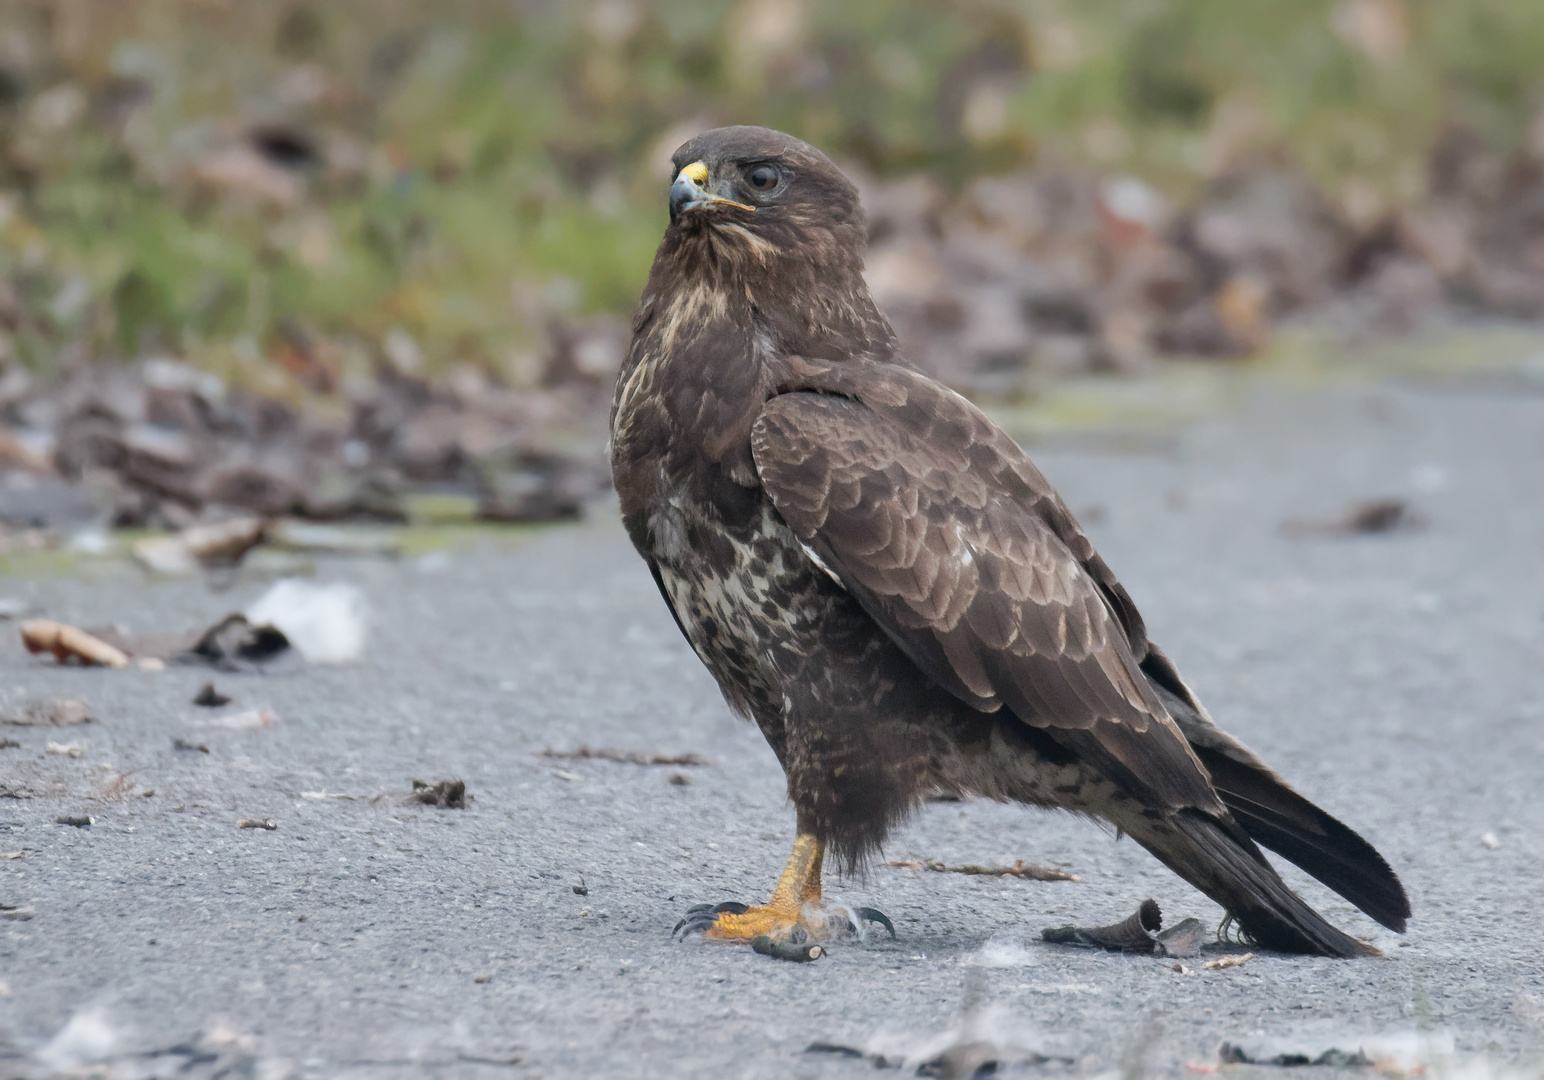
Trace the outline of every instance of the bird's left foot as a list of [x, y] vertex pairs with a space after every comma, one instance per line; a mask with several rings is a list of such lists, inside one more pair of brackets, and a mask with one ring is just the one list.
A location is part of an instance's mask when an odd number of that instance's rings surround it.
[[765, 906], [753, 907], [731, 901], [714, 906], [702, 905], [690, 909], [674, 929], [673, 936], [679, 940], [699, 932], [709, 939], [724, 941], [751, 941], [764, 936], [778, 943], [799, 944], [824, 941], [857, 930], [855, 923], [879, 923], [895, 938], [895, 931], [890, 919], [874, 909], [828, 908], [822, 904], [820, 878], [823, 850], [818, 840], [807, 832], [796, 835], [794, 847], [771, 899]]
[[765, 936], [775, 941], [793, 944], [828, 941], [833, 938], [859, 931], [854, 919], [866, 927], [870, 922], [882, 926], [893, 940], [897, 935], [889, 918], [875, 908], [825, 908], [811, 902], [801, 906], [773, 903], [760, 907], [752, 907], [736, 902], [726, 902], [718, 905], [699, 905], [690, 909], [676, 925], [673, 935], [678, 941], [698, 932], [710, 940], [742, 942]]

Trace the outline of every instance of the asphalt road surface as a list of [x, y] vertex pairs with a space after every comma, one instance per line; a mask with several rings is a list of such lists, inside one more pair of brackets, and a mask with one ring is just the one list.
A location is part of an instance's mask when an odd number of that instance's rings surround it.
[[[85, 699], [98, 719], [80, 727], [0, 726], [0, 786], [0, 883], [0, 1077], [112, 1076], [860, 1077], [885, 1063], [965, 1076], [989, 1059], [1007, 1076], [1173, 1075], [1216, 1064], [1225, 1040], [1255, 1056], [1361, 1050], [1393, 1071], [1425, 1063], [1430, 1075], [1541, 1076], [1544, 1042], [1544, 393], [1521, 380], [1383, 385], [1260, 400], [1139, 452], [1061, 446], [1035, 452], [1211, 711], [1308, 795], [1374, 841], [1404, 878], [1416, 914], [1405, 937], [1386, 932], [1300, 873], [1287, 875], [1327, 917], [1384, 948], [1385, 959], [1337, 961], [1264, 954], [1225, 969], [1202, 964], [1250, 950], [1218, 944], [1186, 964], [1042, 944], [1042, 927], [1113, 922], [1154, 896], [1169, 918], [1218, 923], [1220, 911], [1130, 842], [1073, 817], [981, 802], [932, 804], [891, 839], [885, 859], [1060, 866], [1079, 881], [1045, 882], [880, 866], [829, 891], [888, 913], [900, 937], [840, 940], [815, 964], [788, 964], [733, 946], [672, 942], [671, 926], [694, 903], [766, 898], [787, 851], [794, 823], [775, 760], [753, 727], [733, 717], [685, 644], [614, 519], [395, 560], [322, 558], [317, 580], [353, 582], [369, 601], [371, 639], [361, 662], [275, 674], [213, 677], [236, 700], [221, 711], [191, 704], [206, 671], [79, 670], [27, 655], [0, 624], [0, 711], [13, 716], [29, 701]], [[152, 581], [111, 560], [58, 575], [0, 579], [0, 594], [73, 624], [165, 632], [192, 630], [252, 601], [267, 585], [248, 574], [220, 592], [201, 581]], [[1407, 499], [1416, 524], [1373, 536], [1283, 529], [1284, 522], [1324, 523], [1377, 496]], [[472, 800], [464, 810], [402, 804], [412, 780], [464, 779]], [[707, 759], [684, 766], [542, 756], [584, 747]], [[256, 706], [271, 709], [273, 725], [242, 731], [207, 724]], [[276, 829], [238, 829], [240, 819], [272, 819]]]

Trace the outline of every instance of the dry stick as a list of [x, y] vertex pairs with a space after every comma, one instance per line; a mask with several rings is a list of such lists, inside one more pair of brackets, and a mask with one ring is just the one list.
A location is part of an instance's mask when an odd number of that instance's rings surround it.
[[695, 753], [689, 753], [673, 756], [646, 753], [639, 751], [624, 751], [610, 748], [592, 749], [586, 745], [571, 751], [557, 751], [549, 748], [542, 751], [537, 755], [551, 759], [595, 759], [646, 766], [677, 766], [696, 767], [711, 764], [706, 758]]
[[1018, 860], [1011, 866], [988, 866], [973, 864], [949, 866], [941, 861], [913, 859], [889, 862], [887, 866], [917, 870], [958, 873], [979, 876], [1010, 876], [1028, 880], [1051, 881], [1080, 881], [1077, 876], [1057, 869], [1044, 867]]

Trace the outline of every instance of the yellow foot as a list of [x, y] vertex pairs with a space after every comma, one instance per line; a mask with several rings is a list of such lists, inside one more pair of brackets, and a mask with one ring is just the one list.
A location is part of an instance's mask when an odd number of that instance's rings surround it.
[[865, 924], [872, 922], [882, 925], [894, 939], [894, 927], [888, 918], [874, 908], [844, 908], [826, 909], [810, 903], [798, 911], [772, 905], [751, 907], [733, 901], [715, 906], [703, 905], [690, 909], [675, 928], [674, 935], [680, 940], [699, 932], [709, 940], [729, 942], [748, 942], [765, 935], [774, 941], [798, 944], [829, 941], [833, 938], [856, 932], [854, 918]]
[[705, 938], [722, 941], [749, 941], [764, 935], [775, 941], [798, 943], [829, 940], [838, 927], [828, 926], [831, 917], [811, 906], [804, 908], [773, 905], [750, 907], [735, 905], [721, 905], [712, 911], [714, 919], [702, 929]]
[[766, 935], [774, 941], [798, 944], [823, 941], [855, 930], [854, 921], [880, 923], [894, 939], [896, 931], [888, 918], [873, 908], [826, 909], [821, 904], [820, 874], [823, 851], [813, 836], [802, 834], [796, 837], [792, 853], [770, 901], [766, 906], [752, 907], [733, 902], [713, 906], [704, 904], [690, 909], [675, 928], [674, 935], [678, 940], [699, 932], [711, 940], [744, 942]]

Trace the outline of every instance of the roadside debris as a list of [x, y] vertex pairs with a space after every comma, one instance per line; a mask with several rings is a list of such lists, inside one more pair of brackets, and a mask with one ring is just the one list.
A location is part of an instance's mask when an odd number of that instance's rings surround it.
[[22, 851], [18, 851], [14, 852], [0, 852], [0, 859], [10, 860], [14, 860], [23, 858], [25, 853]]
[[1392, 531], [1419, 527], [1424, 521], [1405, 500], [1396, 498], [1366, 500], [1355, 504], [1340, 515], [1326, 519], [1293, 519], [1283, 523], [1282, 529], [1286, 534], [1296, 536], [1317, 534], [1328, 535], [1366, 535], [1387, 533]]
[[93, 722], [93, 710], [86, 702], [75, 699], [61, 699], [50, 702], [32, 702], [24, 706], [19, 714], [0, 715], [0, 724], [15, 726], [74, 726]]
[[965, 874], [979, 876], [1011, 876], [1028, 880], [1049, 881], [1080, 881], [1077, 876], [1064, 871], [1016, 860], [1012, 866], [989, 866], [973, 864], [950, 866], [938, 860], [907, 859], [889, 862], [884, 865], [896, 868]]
[[677, 772], [670, 775], [667, 781], [674, 786], [689, 786], [692, 782], [690, 777], [686, 774]]
[[[1165, 931], [1160, 906], [1150, 898], [1142, 902], [1135, 913], [1120, 922], [1103, 927], [1083, 928], [1070, 925], [1042, 930], [1042, 940], [1054, 944], [1064, 944], [1159, 956], [1190, 957], [1198, 954], [1203, 926], [1198, 919], [1187, 918]], [[1214, 961], [1205, 966], [1235, 966]]]
[[83, 748], [77, 743], [62, 744], [51, 740], [44, 745], [47, 753], [63, 755], [73, 758], [78, 758], [82, 756]]
[[35, 908], [28, 906], [13, 905], [0, 902], [0, 918], [12, 921], [29, 921], [37, 914]]
[[225, 671], [253, 671], [273, 664], [287, 655], [292, 647], [288, 637], [273, 625], [255, 623], [242, 614], [230, 614], [203, 632], [192, 645], [177, 658], [182, 663], [204, 664]]
[[576, 749], [569, 751], [559, 751], [548, 748], [540, 752], [538, 756], [550, 759], [589, 760], [601, 760], [645, 766], [667, 766], [700, 767], [711, 765], [709, 759], [692, 752], [672, 756], [606, 748], [593, 749], [582, 745]]
[[81, 828], [91, 827], [94, 823], [94, 818], [87, 815], [61, 815], [56, 817], [55, 824]]
[[366, 620], [363, 594], [355, 587], [344, 582], [322, 585], [291, 578], [278, 581], [244, 613], [251, 623], [275, 627], [310, 663], [339, 664], [356, 660], [364, 653], [366, 641]]
[[238, 828], [243, 830], [250, 829], [258, 829], [270, 831], [276, 830], [278, 826], [272, 819], [242, 819], [238, 821]]
[[1000, 1005], [989, 1002], [981, 968], [968, 968], [960, 1014], [950, 1027], [937, 1032], [887, 1025], [856, 1045], [829, 1040], [810, 1043], [803, 1052], [869, 1060], [875, 1069], [900, 1069], [902, 1075], [968, 1080], [1007, 1073], [1015, 1066], [1072, 1065], [1075, 1059], [1044, 1052], [1045, 1037], [1020, 1016]]
[[273, 726], [277, 721], [277, 715], [267, 708], [254, 708], [225, 716], [193, 721], [192, 726], [206, 728], [218, 728], [228, 730], [255, 730]]
[[1494, 832], [1486, 831], [1480, 838], [1480, 843], [1489, 850], [1498, 850], [1502, 847], [1501, 842]]
[[0, 738], [0, 749], [5, 749], [20, 748], [21, 745], [19, 741], [9, 738]]
[[467, 798], [464, 780], [442, 780], [432, 784], [425, 781], [414, 779], [412, 783], [413, 792], [406, 798], [406, 803], [430, 805], [444, 808], [465, 809]]
[[1227, 956], [1205, 962], [1202, 966], [1206, 969], [1225, 969], [1243, 965], [1254, 958], [1254, 953], [1244, 953], [1246, 954]]
[[206, 754], [210, 753], [209, 747], [204, 744], [195, 744], [179, 737], [173, 739], [173, 748], [180, 751], [185, 751], [200, 752]]
[[1241, 1046], [1225, 1041], [1218, 1050], [1219, 1065], [1247, 1064], [1285, 1067], [1308, 1066], [1323, 1066], [1335, 1068], [1364, 1068], [1373, 1066], [1375, 1061], [1367, 1056], [1360, 1048], [1353, 1052], [1330, 1048], [1313, 1057], [1303, 1053], [1282, 1053], [1267, 1057], [1251, 1057]]
[[181, 1038], [171, 1047], [149, 1049], [132, 1020], [120, 1024], [117, 1017], [98, 1004], [81, 1007], [49, 1042], [36, 1050], [37, 1060], [46, 1067], [45, 1075], [98, 1078], [104, 1080], [177, 1077], [181, 1080], [209, 1080], [213, 1078], [260, 1077], [269, 1080], [291, 1080], [299, 1074], [289, 1062], [256, 1054], [257, 1038], [229, 1027], [229, 1021], [214, 1018], [206, 1029]]
[[1367, 1068], [1373, 1076], [1404, 1077], [1467, 1075], [1493, 1076], [1494, 1070], [1466, 1070], [1455, 1057], [1455, 1041], [1452, 1033], [1440, 1030], [1394, 1031], [1362, 1034], [1344, 1030], [1316, 1035], [1304, 1031], [1288, 1035], [1268, 1035], [1262, 1032], [1224, 1042], [1218, 1049], [1218, 1066], [1245, 1064], [1285, 1067]]
[[1199, 954], [1204, 926], [1198, 919], [1188, 918], [1157, 934], [1157, 947], [1154, 951], [1156, 955], [1180, 958], [1194, 957]]
[[240, 517], [217, 523], [192, 525], [170, 536], [145, 538], [134, 543], [131, 550], [136, 560], [153, 572], [169, 576], [191, 576], [206, 568], [235, 565], [250, 550], [264, 541], [268, 526], [265, 519], [257, 517]]
[[787, 961], [803, 963], [812, 962], [825, 954], [824, 949], [819, 944], [807, 943], [795, 943], [775, 941], [767, 935], [760, 935], [752, 940], [752, 948], [756, 953]]
[[217, 690], [213, 683], [206, 683], [198, 692], [193, 699], [193, 704], [201, 707], [216, 708], [229, 704], [233, 699]]
[[32, 653], [51, 652], [61, 664], [73, 658], [84, 664], [120, 668], [128, 666], [129, 658], [123, 651], [95, 636], [75, 627], [48, 620], [32, 620], [21, 624], [21, 636], [26, 649]]
[[1056, 944], [1071, 944], [1120, 951], [1153, 952], [1154, 934], [1162, 928], [1162, 911], [1153, 899], [1144, 900], [1135, 913], [1120, 922], [1102, 927], [1082, 928], [1070, 925], [1059, 928], [1042, 929], [1042, 940]]

